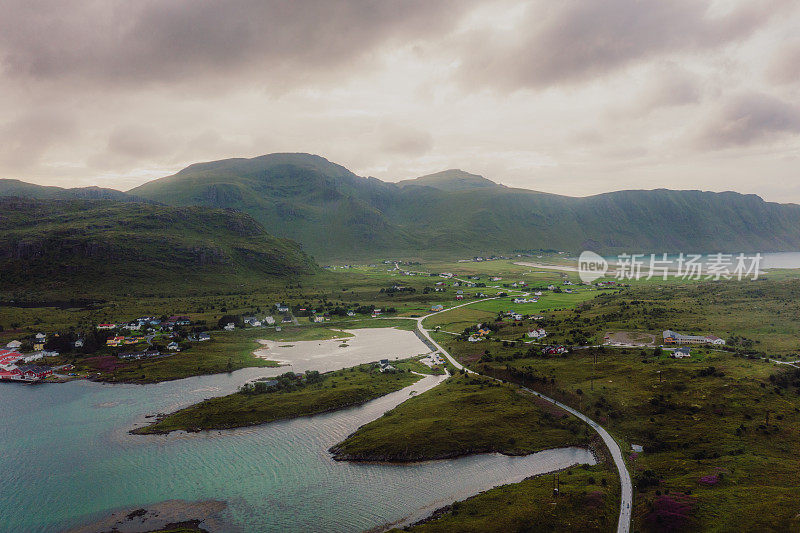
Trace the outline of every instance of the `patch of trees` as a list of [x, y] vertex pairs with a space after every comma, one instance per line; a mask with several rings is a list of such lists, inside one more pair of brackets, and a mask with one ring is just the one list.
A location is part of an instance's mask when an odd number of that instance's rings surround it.
[[297, 390], [312, 384], [320, 383], [326, 379], [326, 376], [317, 371], [309, 370], [303, 375], [298, 375], [292, 372], [288, 372], [280, 375], [270, 380], [246, 383], [240, 387], [240, 392], [244, 394], [260, 394], [272, 392], [287, 392]]
[[381, 288], [379, 292], [391, 295], [397, 293], [405, 293], [412, 294], [416, 292], [416, 289], [412, 287], [403, 287], [393, 286], [386, 288]]
[[221, 329], [229, 323], [233, 323], [237, 327], [243, 327], [244, 325], [242, 315], [224, 314], [218, 321], [218, 327]]
[[800, 369], [796, 368], [791, 368], [775, 374], [771, 374], [769, 378], [770, 383], [781, 389], [787, 389], [790, 387], [794, 387], [800, 390]]
[[705, 368], [698, 371], [698, 375], [702, 377], [709, 377], [711, 376], [716, 377], [724, 377], [725, 373], [721, 371], [717, 371], [717, 369], [713, 366], [709, 366]]

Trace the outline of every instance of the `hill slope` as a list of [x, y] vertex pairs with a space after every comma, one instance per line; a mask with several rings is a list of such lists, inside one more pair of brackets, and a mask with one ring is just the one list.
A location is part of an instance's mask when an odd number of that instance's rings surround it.
[[93, 186], [66, 189], [54, 186], [44, 186], [28, 183], [13, 179], [0, 179], [0, 197], [22, 197], [38, 199], [105, 199], [121, 201], [142, 202], [152, 202], [141, 197], [137, 197], [118, 190]]
[[152, 181], [134, 189], [129, 193], [176, 205], [202, 205], [234, 208], [251, 214], [275, 234], [297, 240], [318, 257], [329, 259], [363, 258], [395, 254], [423, 256], [483, 253], [528, 249], [594, 250], [603, 253], [628, 252], [654, 252], [776, 251], [800, 249], [800, 205], [768, 203], [754, 195], [693, 191], [622, 191], [581, 198], [570, 197], [502, 186], [484, 178], [461, 171], [452, 170], [394, 184], [359, 176], [318, 156], [306, 154], [273, 154], [250, 159], [232, 159], [192, 165], [172, 176]]
[[44, 292], [70, 289], [78, 293], [95, 294], [110, 291], [178, 292], [195, 293], [288, 276], [314, 273], [319, 269], [296, 243], [269, 235], [262, 226], [248, 215], [234, 211], [195, 207], [183, 208], [104, 200], [37, 200], [14, 198], [0, 198], [0, 277], [3, 291], [15, 290], [26, 296], [31, 291]]

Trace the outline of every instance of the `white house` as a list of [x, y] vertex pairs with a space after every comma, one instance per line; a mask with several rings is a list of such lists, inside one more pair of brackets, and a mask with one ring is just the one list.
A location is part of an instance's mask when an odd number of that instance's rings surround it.
[[287, 305], [283, 304], [278, 304], [276, 305], [278, 313], [284, 313], [289, 312], [289, 308]]
[[173, 351], [179, 351], [179, 344], [176, 342], [172, 342], [167, 345], [167, 349]]
[[529, 338], [533, 338], [538, 339], [546, 337], [547, 335], [545, 330], [541, 328], [537, 329], [534, 329], [528, 332], [527, 335]]
[[20, 348], [22, 344], [20, 341], [16, 340], [11, 340], [6, 346], [7, 349], [12, 350], [16, 350]]
[[74, 343], [74, 347], [76, 348], [80, 348], [84, 346], [84, 340], [82, 339], [77, 339]]
[[42, 342], [46, 340], [46, 335], [42, 333], [38, 333], [35, 335], [35, 339], [36, 341], [40, 341]]
[[691, 357], [690, 347], [686, 346], [683, 346], [675, 349], [672, 356], [677, 359], [682, 358], [686, 358]]
[[268, 325], [273, 325], [275, 324], [275, 320], [272, 316], [268, 316], [264, 318], [264, 323]]
[[536, 296], [542, 296], [542, 291], [537, 291], [533, 294]]
[[246, 317], [242, 320], [247, 324], [254, 327], [260, 327], [262, 324], [261, 320], [260, 322], [256, 317]]
[[230, 322], [226, 324], [223, 329], [227, 331], [233, 331], [235, 328], [235, 324]]

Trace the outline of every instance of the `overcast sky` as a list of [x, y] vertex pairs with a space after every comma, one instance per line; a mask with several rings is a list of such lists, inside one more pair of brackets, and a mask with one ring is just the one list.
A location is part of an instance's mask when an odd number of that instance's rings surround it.
[[472, 1], [468, 0], [219, 0], [3, 0], [0, 13], [0, 176], [59, 186], [101, 185], [125, 190], [153, 178], [168, 175], [193, 162], [287, 151], [317, 153], [362, 175], [394, 181], [450, 168], [460, 168], [508, 185], [571, 195], [584, 195], [629, 188], [731, 190], [758, 194], [771, 201], [800, 202], [800, 3], [795, 1], [611, 0]]

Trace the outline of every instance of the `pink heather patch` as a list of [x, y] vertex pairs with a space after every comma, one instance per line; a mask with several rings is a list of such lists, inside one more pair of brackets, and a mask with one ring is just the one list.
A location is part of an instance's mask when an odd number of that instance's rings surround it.
[[673, 532], [680, 531], [687, 528], [692, 522], [692, 513], [696, 499], [683, 493], [670, 493], [672, 494], [658, 496], [654, 501], [652, 505], [652, 510], [644, 520], [653, 531], [666, 532]]
[[705, 485], [711, 486], [716, 485], [719, 481], [719, 477], [717, 474], [714, 474], [710, 475], [704, 476], [699, 479], [699, 483]]
[[98, 370], [109, 372], [117, 369], [126, 367], [127, 365], [121, 362], [117, 357], [111, 356], [97, 356], [95, 357], [87, 358], [85, 361]]
[[587, 494], [584, 499], [584, 505], [588, 508], [597, 509], [601, 507], [603, 503], [604, 497], [603, 493], [600, 491], [592, 491]]

